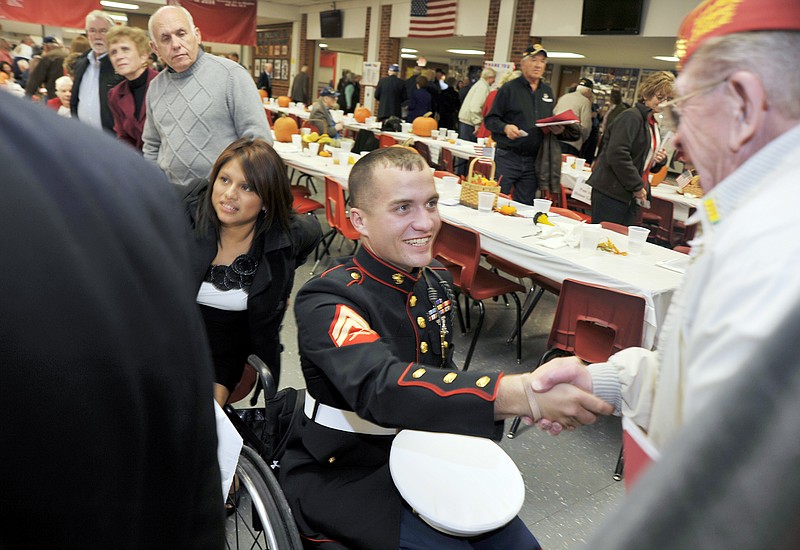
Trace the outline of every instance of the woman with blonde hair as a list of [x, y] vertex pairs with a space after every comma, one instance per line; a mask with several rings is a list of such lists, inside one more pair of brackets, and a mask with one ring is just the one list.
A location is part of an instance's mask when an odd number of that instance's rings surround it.
[[632, 107], [622, 112], [606, 130], [603, 149], [596, 162], [588, 182], [592, 189], [592, 219], [595, 224], [607, 221], [625, 225], [639, 224], [641, 206], [649, 199], [649, 189], [648, 174], [657, 172], [667, 160], [666, 150], [661, 146], [661, 140], [654, 114], [659, 112], [659, 104], [672, 99], [675, 77], [671, 72], [661, 71], [650, 74], [639, 87], [639, 101]]
[[139, 28], [123, 26], [113, 26], [106, 35], [109, 59], [116, 73], [126, 78], [108, 92], [108, 104], [114, 120], [113, 128], [118, 138], [129, 143], [141, 151], [143, 146], [142, 135], [146, 117], [145, 101], [147, 90], [151, 81], [157, 76], [158, 72], [150, 68], [150, 50], [149, 39], [146, 32]]

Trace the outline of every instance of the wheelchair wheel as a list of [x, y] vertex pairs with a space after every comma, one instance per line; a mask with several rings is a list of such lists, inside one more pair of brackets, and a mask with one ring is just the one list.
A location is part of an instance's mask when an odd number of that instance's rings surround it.
[[239, 549], [302, 550], [302, 544], [288, 504], [276, 479], [270, 469], [255, 451], [246, 446], [242, 450], [237, 467], [238, 489], [229, 496], [227, 505], [233, 507], [226, 524], [226, 541], [228, 549]]

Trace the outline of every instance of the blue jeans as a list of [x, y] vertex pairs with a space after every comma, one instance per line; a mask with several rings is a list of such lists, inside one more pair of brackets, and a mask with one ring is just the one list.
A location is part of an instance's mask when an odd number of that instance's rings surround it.
[[497, 148], [495, 152], [496, 178], [502, 177], [500, 184], [502, 193], [509, 194], [513, 187], [513, 196], [514, 200], [524, 204], [532, 205], [537, 191], [537, 181], [535, 167], [535, 156], [524, 156], [512, 151]]
[[448, 535], [440, 532], [431, 527], [407, 508], [403, 507], [401, 518], [399, 550], [467, 550], [471, 549], [488, 550], [504, 549], [523, 550], [540, 550], [541, 548], [537, 540], [518, 516], [504, 527], [476, 537], [462, 538]]

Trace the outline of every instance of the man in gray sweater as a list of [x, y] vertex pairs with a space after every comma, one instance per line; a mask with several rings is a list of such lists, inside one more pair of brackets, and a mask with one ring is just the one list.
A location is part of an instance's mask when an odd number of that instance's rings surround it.
[[146, 159], [155, 161], [173, 183], [185, 185], [194, 178], [208, 178], [213, 164], [221, 152], [232, 142], [242, 137], [261, 138], [273, 143], [272, 135], [259, 94], [249, 74], [242, 66], [224, 58], [204, 53], [200, 47], [201, 36], [188, 10], [177, 6], [164, 6], [155, 12], [148, 23], [152, 45], [167, 67], [151, 82], [146, 98], [146, 121], [143, 133], [143, 152]]

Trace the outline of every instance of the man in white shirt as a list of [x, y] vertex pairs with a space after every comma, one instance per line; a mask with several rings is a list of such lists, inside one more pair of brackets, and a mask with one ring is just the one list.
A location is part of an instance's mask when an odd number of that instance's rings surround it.
[[482, 72], [479, 80], [472, 85], [464, 100], [458, 113], [459, 127], [459, 137], [466, 140], [472, 141], [476, 141], [475, 131], [479, 128], [483, 120], [482, 111], [491, 87], [495, 81], [496, 75], [495, 71], [490, 68], [484, 68]]
[[579, 156], [581, 147], [591, 132], [592, 126], [592, 99], [594, 84], [589, 78], [581, 78], [574, 92], [564, 94], [558, 101], [554, 110], [556, 114], [571, 110], [578, 116], [581, 126], [581, 134], [580, 138], [574, 141], [560, 141], [562, 153]]
[[116, 74], [108, 57], [105, 36], [111, 27], [115, 24], [110, 15], [100, 10], [95, 10], [86, 15], [86, 33], [92, 49], [82, 56], [76, 63], [73, 92], [70, 104], [71, 116], [97, 128], [112, 132], [114, 123], [112, 114], [108, 106], [108, 91], [121, 81], [123, 77]]

